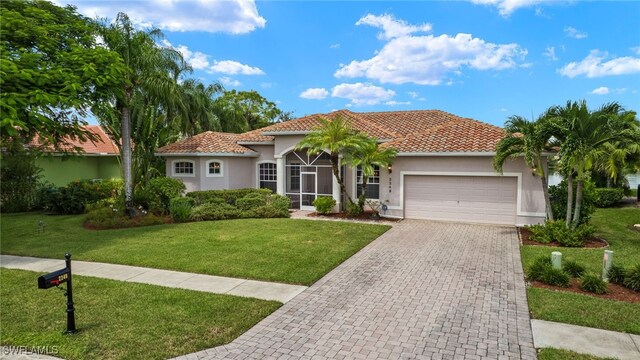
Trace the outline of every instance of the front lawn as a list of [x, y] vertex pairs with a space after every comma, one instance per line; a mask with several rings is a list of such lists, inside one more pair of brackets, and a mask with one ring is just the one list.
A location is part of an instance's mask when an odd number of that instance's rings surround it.
[[[640, 304], [600, 299], [585, 295], [535, 288], [528, 288], [528, 295], [529, 305], [532, 318], [568, 323], [572, 324], [640, 334]], [[607, 240], [611, 246], [607, 249], [614, 250], [614, 263], [625, 267], [629, 267], [640, 262], [640, 233], [629, 226], [640, 221], [640, 209], [628, 207], [620, 208], [597, 209], [592, 218], [592, 223], [598, 229], [596, 235]], [[559, 251], [563, 253], [563, 259], [572, 259], [583, 265], [591, 272], [601, 274], [602, 261], [604, 249], [585, 249], [532, 246], [527, 245], [521, 247], [522, 261], [525, 272], [538, 256], [550, 256], [552, 251]]]
[[544, 348], [539, 351], [538, 356], [538, 360], [605, 360], [610, 358], [602, 358], [590, 355], [576, 353], [571, 351], [564, 350], [552, 348]]
[[230, 342], [281, 306], [277, 302], [177, 289], [87, 277], [75, 276], [73, 285], [78, 333], [73, 335], [62, 335], [66, 327], [66, 297], [57, 289], [40, 290], [36, 288], [38, 273], [19, 270], [0, 269], [0, 312], [2, 320], [0, 343], [6, 346], [48, 347], [50, 351], [58, 350], [57, 356], [69, 359], [164, 359], [205, 349]]
[[[251, 219], [188, 223], [110, 230], [88, 230], [82, 227], [84, 216], [55, 216], [36, 213], [23, 214], [3, 214], [1, 218], [0, 247], [2, 254], [30, 256], [63, 259], [64, 252], [73, 253], [73, 259], [157, 268], [214, 275], [310, 285], [389, 229], [389, 226], [338, 222], [284, 219]], [[44, 221], [44, 231], [40, 231], [39, 221]]]

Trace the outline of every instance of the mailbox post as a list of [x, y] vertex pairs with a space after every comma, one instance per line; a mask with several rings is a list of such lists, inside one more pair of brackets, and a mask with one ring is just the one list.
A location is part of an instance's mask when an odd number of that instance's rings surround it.
[[71, 260], [71, 254], [67, 253], [65, 256], [66, 267], [64, 268], [38, 277], [38, 288], [43, 289], [47, 289], [53, 287], [58, 287], [60, 284], [67, 283], [67, 287], [65, 294], [67, 297], [67, 327], [66, 334], [72, 334], [76, 333], [75, 319], [73, 302], [72, 291]]

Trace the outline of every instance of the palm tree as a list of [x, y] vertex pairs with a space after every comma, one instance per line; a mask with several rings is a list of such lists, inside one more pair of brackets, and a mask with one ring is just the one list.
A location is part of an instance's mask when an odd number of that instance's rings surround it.
[[628, 111], [620, 114], [612, 124], [619, 131], [630, 130], [632, 135], [634, 133], [638, 136], [627, 139], [604, 143], [598, 151], [594, 152], [592, 160], [594, 164], [594, 168], [606, 177], [607, 181], [607, 187], [610, 188], [620, 179], [624, 177], [626, 171], [634, 172], [640, 165], [640, 126], [635, 112]]
[[[171, 103], [173, 94], [177, 93], [176, 88], [177, 84], [170, 75], [170, 70], [175, 68], [182, 58], [176, 50], [158, 47], [155, 41], [163, 35], [159, 30], [141, 31], [134, 28], [126, 14], [119, 13], [114, 23], [101, 27], [101, 35], [107, 47], [121, 56], [127, 71], [125, 75], [126, 85], [115, 96], [114, 106], [113, 110], [117, 113], [120, 120], [120, 142], [123, 168], [125, 203], [128, 210], [132, 208], [133, 188], [132, 167], [131, 116], [132, 106], [136, 103]], [[146, 101], [138, 99], [141, 95]]]
[[338, 116], [332, 119], [324, 118], [320, 119], [321, 124], [313, 131], [305, 136], [305, 138], [296, 145], [295, 150], [306, 150], [310, 154], [318, 154], [324, 151], [329, 155], [332, 166], [333, 174], [339, 185], [341, 193], [351, 205], [354, 202], [348, 194], [344, 182], [344, 178], [340, 171], [340, 156], [344, 154], [349, 153], [360, 147], [365, 143], [367, 138], [353, 130], [345, 118]]
[[495, 170], [502, 174], [505, 161], [508, 159], [515, 159], [522, 156], [534, 175], [540, 178], [544, 195], [547, 217], [550, 220], [554, 221], [554, 216], [549, 196], [547, 178], [543, 161], [544, 153], [550, 150], [550, 145], [551, 135], [549, 131], [545, 117], [543, 116], [534, 121], [529, 121], [519, 115], [510, 116], [505, 124], [505, 135], [498, 144], [493, 162]]
[[358, 198], [358, 206], [363, 209], [366, 198], [366, 191], [368, 180], [370, 177], [374, 175], [375, 167], [386, 168], [391, 165], [397, 154], [397, 150], [390, 148], [381, 149], [377, 141], [371, 138], [366, 138], [359, 147], [353, 149], [345, 155], [345, 162], [352, 167], [361, 167], [362, 175], [362, 192]]
[[[561, 144], [559, 155], [562, 163], [567, 171], [568, 184], [572, 190], [571, 179], [576, 175], [575, 207], [573, 211], [572, 225], [573, 229], [579, 224], [580, 220], [584, 181], [590, 177], [590, 171], [593, 167], [596, 154], [603, 148], [604, 144], [619, 141], [625, 141], [636, 138], [637, 134], [637, 129], [630, 128], [621, 121], [619, 116], [623, 109], [618, 103], [609, 103], [604, 105], [596, 111], [590, 111], [587, 107], [585, 100], [577, 102], [568, 101], [565, 107], [556, 106], [549, 109], [547, 114], [553, 127], [553, 135]], [[567, 205], [568, 213], [572, 202], [570, 191]], [[567, 217], [567, 225], [569, 226], [569, 217]]]

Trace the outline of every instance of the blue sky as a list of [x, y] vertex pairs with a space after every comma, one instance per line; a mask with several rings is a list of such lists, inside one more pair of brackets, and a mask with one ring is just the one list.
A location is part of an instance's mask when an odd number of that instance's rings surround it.
[[630, 110], [640, 110], [640, 2], [631, 1], [617, 2], [514, 0], [482, 0], [446, 2], [375, 1], [325, 2], [297, 1], [187, 1], [165, 0], [133, 1], [58, 1], [73, 4], [85, 15], [113, 18], [118, 11], [125, 11], [140, 26], [155, 25], [163, 30], [166, 38], [164, 44], [180, 50], [195, 68], [193, 75], [206, 82], [221, 81], [227, 89], [255, 90], [296, 116], [348, 108], [354, 111], [380, 111], [414, 109], [438, 109], [500, 126], [509, 115], [536, 116], [550, 106], [563, 104], [568, 100], [585, 99], [593, 109], [608, 101], [617, 101]]

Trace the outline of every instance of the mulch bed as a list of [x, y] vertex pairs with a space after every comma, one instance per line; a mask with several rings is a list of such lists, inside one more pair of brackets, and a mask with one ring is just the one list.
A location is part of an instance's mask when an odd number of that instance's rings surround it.
[[[538, 242], [530, 239], [530, 237], [532, 234], [527, 228], [523, 227], [518, 227], [521, 241], [523, 245], [532, 245], [554, 247], [563, 247], [560, 243], [556, 242], [546, 243], [548, 244]], [[609, 245], [605, 240], [593, 236], [585, 240], [583, 248], [603, 248]]]
[[396, 222], [402, 219], [380, 217], [379, 219], [371, 219], [372, 211], [366, 211], [361, 214], [355, 217], [351, 217], [347, 216], [346, 212], [333, 213], [324, 215], [325, 214], [319, 214], [315, 212], [309, 214], [306, 216], [313, 217], [320, 217], [338, 219], [358, 220], [375, 221]]
[[534, 287], [547, 289], [555, 291], [559, 291], [572, 292], [576, 293], [604, 299], [628, 302], [631, 303], [640, 303], [640, 293], [627, 288], [620, 285], [609, 283], [607, 293], [600, 295], [584, 291], [580, 288], [579, 279], [572, 279], [569, 288], [565, 288], [548, 285], [534, 280], [531, 284]]

